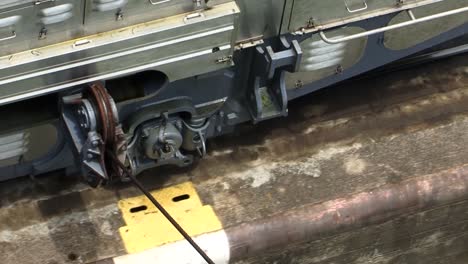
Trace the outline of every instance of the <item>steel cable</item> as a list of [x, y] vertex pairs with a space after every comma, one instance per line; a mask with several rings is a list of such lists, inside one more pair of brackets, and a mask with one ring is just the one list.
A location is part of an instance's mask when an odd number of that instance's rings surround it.
[[117, 164], [123, 171], [131, 180], [138, 189], [151, 201], [154, 205], [166, 218], [177, 230], [191, 245], [201, 256], [208, 264], [215, 264], [214, 262], [201, 248], [190, 236], [177, 222], [165, 209], [143, 185], [136, 178], [131, 172], [129, 172], [127, 167], [118, 160], [116, 156], [112, 152], [111, 155], [112, 157]]

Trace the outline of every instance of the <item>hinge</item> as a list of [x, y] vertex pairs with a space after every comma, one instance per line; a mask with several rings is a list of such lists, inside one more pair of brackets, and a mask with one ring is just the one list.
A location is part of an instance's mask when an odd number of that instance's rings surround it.
[[261, 37], [257, 37], [243, 40], [237, 43], [234, 49], [237, 50], [242, 50], [248, 48], [254, 47], [259, 45], [264, 44], [263, 37], [264, 36], [259, 36]]

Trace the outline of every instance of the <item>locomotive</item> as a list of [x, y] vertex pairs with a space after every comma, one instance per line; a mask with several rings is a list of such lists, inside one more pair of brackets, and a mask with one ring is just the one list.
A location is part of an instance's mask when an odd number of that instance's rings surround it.
[[0, 5], [0, 138], [0, 181], [62, 169], [72, 173], [79, 172], [92, 187], [118, 181], [123, 181], [148, 169], [165, 165], [188, 166], [207, 153], [206, 140], [234, 131], [238, 123], [257, 122], [288, 115], [288, 105], [292, 100], [342, 81], [466, 35], [468, 28], [468, 0], [179, 0], [1, 0]]

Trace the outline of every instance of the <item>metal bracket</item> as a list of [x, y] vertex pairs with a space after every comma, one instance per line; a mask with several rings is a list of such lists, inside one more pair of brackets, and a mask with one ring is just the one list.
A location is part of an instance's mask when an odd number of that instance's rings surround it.
[[251, 107], [250, 106], [250, 111], [252, 115], [254, 123], [255, 123], [273, 118], [288, 115], [287, 103], [288, 103], [286, 87], [285, 82], [285, 71], [281, 71], [279, 74], [275, 75], [275, 77], [270, 83], [263, 86], [261, 84], [260, 78], [257, 78], [254, 86], [253, 91], [249, 98]]
[[194, 10], [201, 10], [206, 9], [207, 5], [206, 6], [206, 1], [204, 0], [193, 0]]
[[353, 13], [363, 11], [369, 8], [368, 7], [366, 0], [362, 0], [362, 2], [363, 6], [359, 8], [353, 9], [352, 10], [351, 5], [348, 4], [348, 2], [350, 0], [344, 0], [345, 5], [349, 13]]
[[285, 75], [287, 71], [292, 72], [298, 71], [302, 58], [302, 50], [297, 39], [290, 42], [282, 36], [281, 41], [281, 45], [284, 50], [275, 52], [271, 46], [258, 46], [256, 49], [256, 57], [254, 61], [250, 83], [251, 89], [248, 95], [249, 105], [249, 109], [254, 122], [258, 122], [276, 117], [287, 115], [287, 94], [285, 84]]
[[[274, 77], [275, 71], [279, 68], [285, 67], [287, 71], [294, 72], [299, 69], [302, 56], [302, 51], [300, 46], [297, 40], [293, 40], [291, 44], [282, 44], [288, 48], [288, 49], [278, 52], [274, 52], [272, 46], [262, 47], [258, 47], [257, 51], [264, 56], [265, 68], [267, 74], [267, 78], [271, 79]], [[285, 41], [283, 38], [283, 42]]]
[[155, 1], [153, 0], [149, 0], [150, 4], [153, 5], [157, 5], [169, 2], [172, 0], [159, 0]]
[[14, 31], [12, 31], [10, 36], [2, 38], [0, 38], [0, 41], [4, 41], [16, 38], [17, 36], [16, 32]]

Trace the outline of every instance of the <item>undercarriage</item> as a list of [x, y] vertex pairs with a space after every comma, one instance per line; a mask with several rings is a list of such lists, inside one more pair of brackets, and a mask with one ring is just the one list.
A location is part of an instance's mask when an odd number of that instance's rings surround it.
[[0, 28], [2, 47], [0, 51], [0, 111], [3, 121], [0, 128], [0, 181], [62, 169], [71, 174], [79, 174], [93, 187], [130, 179], [128, 175], [137, 175], [148, 169], [160, 166], [184, 167], [205, 156], [207, 151], [207, 140], [232, 132], [238, 124], [249, 122], [256, 123], [288, 115], [288, 109], [295, 99], [352, 78], [358, 77], [377, 69], [461, 53], [468, 49], [466, 44], [468, 0], [450, 1], [428, 0], [398, 1], [393, 0], [299, 1], [281, 0], [269, 1], [223, 0], [201, 1], [76, 1], [58, 0], [54, 1], [11, 1], [0, 5]]

